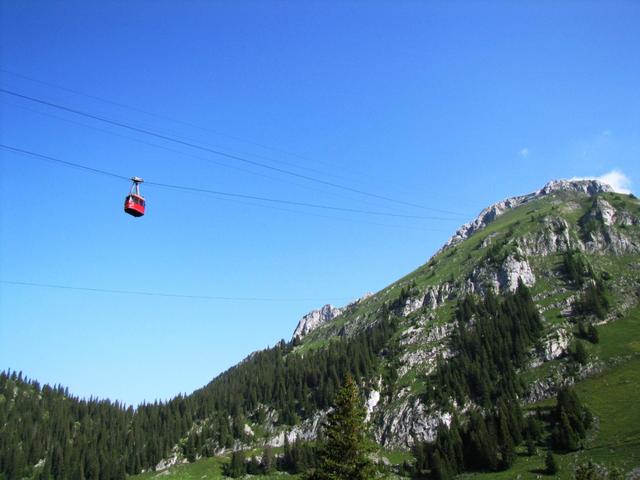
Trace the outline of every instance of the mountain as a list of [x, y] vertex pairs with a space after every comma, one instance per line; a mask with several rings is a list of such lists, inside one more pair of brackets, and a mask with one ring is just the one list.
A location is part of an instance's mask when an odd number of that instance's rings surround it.
[[[380, 379], [370, 379], [370, 391], [376, 398], [384, 391], [392, 391], [391, 395], [382, 395], [373, 409], [372, 420], [376, 441], [387, 447], [408, 447], [420, 440], [433, 440], [440, 422], [447, 419], [451, 413], [432, 408], [421, 401], [422, 381], [436, 368], [439, 358], [451, 356], [447, 340], [453, 331], [454, 304], [468, 294], [485, 295], [489, 289], [497, 293], [514, 292], [520, 280], [530, 288], [536, 305], [543, 317], [545, 331], [538, 349], [531, 352], [530, 376], [534, 377], [537, 370], [546, 372], [547, 364], [566, 355], [574, 337], [572, 320], [581, 289], [574, 286], [563, 271], [564, 258], [573, 252], [594, 270], [610, 278], [611, 308], [606, 317], [595, 323], [605, 323], [623, 315], [638, 302], [640, 239], [640, 207], [636, 198], [614, 193], [611, 187], [596, 180], [577, 181], [551, 181], [538, 191], [499, 202], [483, 210], [475, 220], [461, 227], [427, 263], [410, 274], [308, 333], [297, 348], [303, 351], [323, 346], [327, 339], [352, 336], [375, 322], [386, 304], [400, 320], [394, 356], [385, 360], [396, 368], [398, 377], [393, 384], [376, 386]], [[538, 400], [555, 392], [553, 382], [537, 378], [523, 393], [524, 401]]]
[[[523, 411], [547, 405], [554, 398], [579, 406], [563, 388], [573, 384], [587, 395], [586, 402], [596, 407], [598, 431], [588, 438], [586, 416], [577, 406], [572, 426], [583, 443], [615, 438], [619, 449], [640, 458], [640, 439], [634, 437], [640, 418], [631, 416], [627, 424], [617, 424], [619, 402], [638, 386], [635, 380], [611, 389], [621, 393], [604, 406], [596, 402], [600, 394], [589, 384], [627, 371], [632, 379], [640, 356], [640, 204], [634, 196], [616, 193], [607, 185], [594, 180], [552, 181], [536, 192], [501, 201], [483, 210], [475, 220], [461, 227], [427, 263], [380, 291], [339, 308], [327, 305], [302, 317], [291, 340], [252, 354], [193, 394], [167, 402], [141, 406], [134, 411], [109, 402], [81, 401], [62, 389], [52, 389], [8, 372], [0, 375], [0, 466], [8, 479], [19, 470], [35, 477], [44, 471], [73, 471], [95, 479], [86, 472], [107, 471], [101, 478], [123, 478], [124, 472], [136, 473], [242, 449], [285, 447], [316, 438], [336, 392], [347, 374], [354, 377], [365, 395], [369, 426], [378, 445], [385, 451], [415, 449], [414, 475], [423, 464], [426, 478], [436, 478], [435, 457], [443, 458], [450, 474], [466, 470], [498, 470], [520, 465], [514, 449], [535, 429], [524, 428], [534, 420]], [[577, 440], [568, 447], [559, 434], [569, 432], [551, 410], [536, 416], [547, 432], [536, 441], [543, 450], [549, 441], [557, 451], [573, 451]], [[495, 436], [495, 457], [466, 451], [478, 441], [469, 429], [472, 425]], [[462, 441], [457, 462], [444, 445], [457, 444]], [[640, 465], [640, 460], [622, 465], [629, 470]]]
[[[613, 191], [610, 186], [597, 180], [583, 180], [579, 181], [561, 180], [552, 180], [540, 189], [532, 193], [503, 200], [483, 209], [474, 220], [461, 226], [455, 233], [436, 254], [436, 257], [445, 250], [462, 242], [485, 227], [507, 211], [524, 205], [532, 201], [540, 199], [552, 194], [561, 193], [568, 194], [572, 193], [590, 196]], [[300, 321], [292, 337], [300, 338], [321, 325], [339, 316], [345, 309], [337, 308], [326, 304], [321, 310], [315, 310], [304, 316]], [[506, 265], [501, 275], [502, 282], [509, 282], [509, 290], [514, 290], [519, 276], [530, 286], [535, 280], [526, 265]], [[444, 293], [431, 290], [425, 300], [434, 307], [441, 303]], [[407, 305], [409, 310], [415, 307], [415, 305]], [[494, 282], [494, 287], [500, 287], [499, 283]], [[369, 294], [361, 300], [373, 295]], [[525, 269], [518, 272], [518, 268]]]

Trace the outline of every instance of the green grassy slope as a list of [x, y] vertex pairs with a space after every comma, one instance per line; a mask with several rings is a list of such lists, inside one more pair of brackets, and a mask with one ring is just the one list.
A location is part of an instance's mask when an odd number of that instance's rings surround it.
[[[190, 464], [183, 464], [174, 466], [162, 472], [151, 472], [129, 477], [136, 480], [153, 480], [157, 479], [178, 480], [216, 480], [226, 478], [222, 473], [222, 468], [224, 463], [228, 462], [228, 458], [224, 457], [215, 457], [200, 460]], [[265, 480], [282, 479], [296, 479], [300, 476], [276, 472], [270, 475], [258, 476], [253, 478]]]

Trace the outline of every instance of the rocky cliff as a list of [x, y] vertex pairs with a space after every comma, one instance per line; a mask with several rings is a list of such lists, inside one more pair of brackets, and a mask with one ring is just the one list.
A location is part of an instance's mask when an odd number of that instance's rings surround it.
[[292, 339], [301, 339], [309, 333], [324, 324], [335, 319], [348, 309], [352, 308], [362, 301], [366, 299], [372, 295], [372, 293], [366, 293], [365, 295], [343, 307], [336, 307], [330, 304], [325, 305], [319, 309], [313, 310], [302, 317], [299, 321], [292, 336]]
[[320, 308], [321, 309], [314, 310], [305, 315], [300, 319], [296, 328], [293, 334], [293, 338], [302, 338], [311, 331], [323, 324], [338, 317], [342, 313], [343, 309], [334, 306], [329, 304], [327, 304]]

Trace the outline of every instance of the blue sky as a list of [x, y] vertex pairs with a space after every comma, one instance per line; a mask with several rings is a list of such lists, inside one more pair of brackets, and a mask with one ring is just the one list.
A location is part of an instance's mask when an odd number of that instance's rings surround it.
[[[167, 297], [0, 284], [0, 368], [20, 370], [42, 382], [61, 383], [78, 395], [107, 397], [135, 404], [194, 390], [253, 351], [290, 337], [300, 315], [325, 303], [341, 304], [382, 287], [423, 263], [463, 223], [493, 201], [535, 190], [551, 179], [607, 175], [632, 192], [640, 178], [640, 5], [636, 2], [177, 2], [0, 1], [0, 83], [3, 88], [309, 177], [313, 182], [0, 93], [0, 143], [126, 176], [138, 175], [150, 181], [381, 213], [435, 218], [410, 218], [269, 204], [142, 186], [148, 201], [148, 215], [137, 220], [121, 212], [128, 182], [0, 150], [0, 280], [76, 287], [235, 299]], [[426, 207], [419, 208], [332, 187], [323, 181]]]

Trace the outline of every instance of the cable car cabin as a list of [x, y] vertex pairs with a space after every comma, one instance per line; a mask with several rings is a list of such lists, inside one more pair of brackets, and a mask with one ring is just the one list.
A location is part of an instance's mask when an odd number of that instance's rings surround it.
[[125, 212], [135, 217], [139, 217], [144, 215], [145, 211], [145, 201], [143, 197], [139, 195], [133, 194], [129, 194], [125, 199], [124, 208]]
[[130, 191], [125, 200], [124, 208], [125, 212], [135, 217], [140, 217], [144, 215], [145, 211], [145, 201], [144, 197], [140, 195], [140, 191], [139, 187], [140, 183], [143, 183], [143, 179], [136, 177], [131, 177], [132, 183]]

